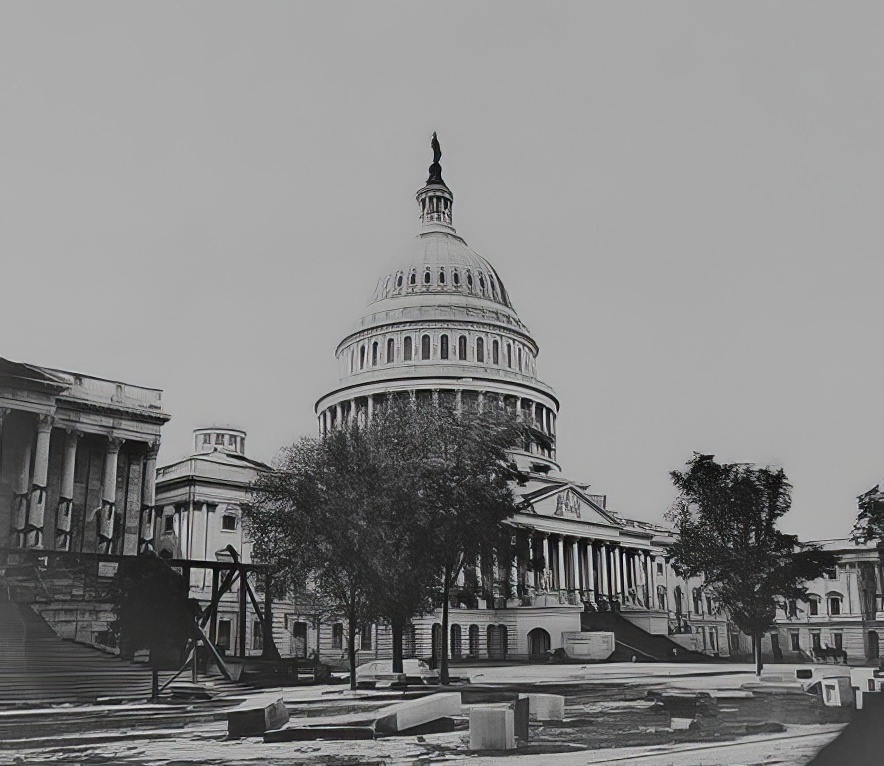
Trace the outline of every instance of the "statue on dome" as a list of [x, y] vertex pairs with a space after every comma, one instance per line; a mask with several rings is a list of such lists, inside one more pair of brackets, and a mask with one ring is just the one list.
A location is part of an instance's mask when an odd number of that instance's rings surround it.
[[431, 147], [433, 151], [433, 162], [429, 168], [429, 175], [427, 183], [436, 183], [445, 185], [441, 175], [441, 167], [440, 163], [441, 155], [441, 148], [436, 134], [434, 131], [431, 142]]

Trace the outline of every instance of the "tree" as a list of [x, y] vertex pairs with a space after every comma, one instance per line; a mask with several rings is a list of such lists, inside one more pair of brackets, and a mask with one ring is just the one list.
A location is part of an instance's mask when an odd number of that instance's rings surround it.
[[394, 642], [394, 668], [401, 672], [403, 629], [412, 617], [433, 610], [441, 595], [443, 611], [442, 677], [447, 683], [447, 607], [451, 588], [465, 560], [475, 555], [484, 538], [496, 533], [499, 522], [516, 510], [509, 480], [516, 474], [505, 451], [519, 442], [522, 431], [513, 418], [500, 411], [462, 412], [444, 406], [420, 405], [393, 397], [375, 408], [371, 423], [336, 429], [321, 438], [305, 438], [283, 452], [274, 471], [257, 479], [252, 500], [245, 512], [255, 558], [269, 564], [292, 585], [303, 585], [309, 578], [318, 592], [342, 607], [350, 627], [349, 640], [351, 686], [355, 686], [355, 625], [382, 618], [391, 624]]
[[348, 623], [348, 653], [351, 688], [355, 688], [356, 629], [378, 617], [371, 595], [377, 587], [377, 553], [385, 548], [384, 532], [375, 521], [382, 487], [371, 443], [355, 425], [331, 433], [323, 438], [306, 437], [282, 451], [273, 470], [260, 475], [253, 486], [252, 500], [244, 509], [244, 516], [253, 546], [253, 557], [269, 565], [279, 579], [293, 592], [303, 591], [309, 585], [316, 593], [341, 609]]
[[165, 562], [151, 552], [121, 560], [108, 590], [108, 597], [112, 604], [116, 618], [109, 626], [109, 634], [124, 658], [131, 658], [137, 650], [146, 649], [150, 651], [150, 662], [153, 672], [153, 698], [158, 694], [158, 669], [178, 669], [184, 659], [183, 655], [188, 639], [192, 637], [198, 605], [189, 597], [189, 583]]
[[761, 672], [761, 638], [774, 621], [777, 606], [791, 599], [807, 600], [808, 594], [805, 583], [820, 576], [835, 563], [834, 555], [777, 529], [775, 524], [791, 507], [791, 485], [782, 469], [759, 468], [749, 464], [718, 464], [712, 456], [695, 453], [684, 472], [672, 471], [671, 478], [680, 495], [666, 516], [674, 523], [677, 537], [670, 549], [669, 556], [676, 574], [683, 577], [697, 576], [703, 579], [703, 589], [718, 600], [741, 631], [751, 636], [757, 674]]
[[880, 542], [884, 541], [884, 493], [877, 484], [876, 486], [861, 495], [857, 498], [858, 512], [857, 518], [851, 534], [851, 539], [858, 543]]

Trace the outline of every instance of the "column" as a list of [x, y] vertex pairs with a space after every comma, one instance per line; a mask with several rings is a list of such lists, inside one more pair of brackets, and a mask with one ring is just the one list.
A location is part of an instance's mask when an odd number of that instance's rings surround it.
[[339, 430], [342, 426], [343, 418], [343, 410], [342, 405], [339, 401], [335, 406], [335, 425]]
[[368, 395], [367, 400], [367, 424], [371, 423], [373, 416], [374, 407], [373, 400], [373, 395]]
[[56, 536], [55, 547], [59, 550], [70, 550], [70, 545], [75, 466], [78, 442], [82, 434], [74, 429], [67, 429], [65, 448], [58, 506], [56, 516]]
[[648, 579], [649, 587], [649, 597], [651, 604], [659, 608], [659, 604], [656, 604], [657, 597], [656, 590], [657, 592], [655, 577], [656, 579], [655, 564], [653, 554], [649, 554], [647, 562], [649, 575]]
[[572, 543], [572, 585], [573, 589], [578, 589], [582, 588], [582, 583], [583, 579], [582, 570], [579, 553], [579, 543], [576, 538]]
[[477, 399], [477, 406], [478, 412], [482, 412], [484, 408], [484, 401], [485, 391], [479, 391]]
[[49, 449], [53, 419], [51, 415], [41, 415], [38, 420], [37, 429], [37, 436], [32, 483], [30, 491], [26, 545], [30, 548], [43, 548], [44, 525], [46, 492], [48, 477]]
[[622, 579], [620, 554], [620, 550], [619, 546], [612, 546], [614, 583], [613, 593], [615, 597], [620, 598], [622, 591]]
[[29, 434], [25, 440], [19, 463], [13, 497], [14, 508], [12, 525], [13, 529], [14, 546], [24, 548], [26, 544], [28, 513], [28, 503], [30, 491], [30, 465], [33, 445]]
[[590, 540], [587, 544], [588, 576], [588, 581], [587, 588], [590, 592], [590, 598], [594, 600], [595, 596], [595, 589], [594, 554], [594, 543]]
[[115, 513], [116, 481], [118, 454], [124, 440], [114, 437], [108, 438], [102, 486], [102, 501], [98, 526], [98, 553], [112, 553], [114, 535]]
[[509, 549], [510, 559], [510, 577], [509, 598], [514, 599], [519, 597], [520, 593], [520, 578], [519, 563], [518, 538], [517, 533], [511, 536]]
[[434, 408], [438, 408], [439, 404], [439, 390], [434, 388], [432, 391], [432, 404]]
[[564, 552], [564, 541], [563, 536], [558, 535], [557, 552], [558, 559], [557, 566], [558, 582], [557, 584], [559, 589], [563, 589], [567, 587], [565, 571]]
[[575, 579], [575, 587], [582, 592], [586, 590], [586, 586], [585, 551], [585, 541], [576, 541], [574, 550], [576, 559], [577, 575]]
[[455, 404], [456, 410], [459, 414], [462, 410], [462, 389], [457, 389], [455, 393]]
[[[539, 561], [539, 557], [542, 550], [541, 538], [539, 533], [535, 531], [531, 534], [530, 543], [531, 541], [532, 562]], [[535, 592], [539, 592], [542, 588], [542, 572], [532, 563], [533, 575], [533, 585]]]
[[349, 409], [348, 425], [353, 426], [356, 422], [357, 412], [356, 403], [356, 399], [349, 399], [350, 411]]
[[600, 557], [599, 567], [600, 571], [600, 580], [601, 592], [605, 597], [609, 597], [609, 582], [608, 567], [607, 544], [602, 543], [599, 551]]
[[[142, 502], [139, 532], [138, 551], [142, 552], [153, 549], [153, 544], [155, 533], [155, 495], [156, 465], [159, 441], [155, 441], [149, 445], [144, 464], [142, 484]], [[204, 516], [206, 525], [208, 521], [207, 511]]]

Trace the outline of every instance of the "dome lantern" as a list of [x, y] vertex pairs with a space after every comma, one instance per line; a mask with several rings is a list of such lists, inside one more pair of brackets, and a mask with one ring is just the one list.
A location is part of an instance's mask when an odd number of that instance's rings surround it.
[[418, 191], [416, 197], [420, 210], [421, 223], [423, 228], [438, 227], [444, 230], [454, 231], [452, 220], [453, 194], [442, 179], [440, 162], [441, 156], [441, 150], [435, 131], [431, 143], [434, 155], [432, 163], [429, 168], [429, 175], [425, 186]]

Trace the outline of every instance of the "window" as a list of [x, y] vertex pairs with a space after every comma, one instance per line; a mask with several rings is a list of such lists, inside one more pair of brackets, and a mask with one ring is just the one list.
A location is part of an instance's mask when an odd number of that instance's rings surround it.
[[831, 596], [828, 598], [829, 614], [832, 615], [841, 615], [841, 598], [838, 596]]
[[798, 631], [790, 632], [790, 646], [792, 651], [800, 651], [800, 635]]
[[460, 283], [460, 276], [459, 271], [455, 269], [453, 272], [452, 276], [453, 284], [457, 287]]
[[706, 598], [706, 608], [707, 614], [713, 614], [713, 609], [712, 598], [708, 596]]
[[481, 338], [477, 338], [476, 343], [476, 360], [480, 363], [484, 363], [484, 340]]
[[396, 286], [397, 288], [401, 288], [403, 283], [403, 277], [402, 273], [398, 273], [397, 275], [396, 282]]
[[824, 573], [825, 578], [828, 579], [833, 580], [837, 578], [837, 567], [833, 567], [826, 570]]
[[821, 635], [819, 631], [814, 631], [809, 635], [811, 635], [812, 647], [817, 650], [821, 649]]
[[508, 343], [506, 346], [507, 363], [507, 367], [512, 368], [512, 346]]
[[412, 361], [412, 338], [409, 336], [407, 336], [404, 341], [403, 348], [403, 357], [404, 361]]
[[421, 341], [421, 357], [424, 361], [430, 359], [431, 344], [430, 335], [423, 335]]
[[465, 335], [461, 335], [458, 340], [458, 358], [461, 360], [467, 360], [467, 339]]
[[448, 337], [445, 333], [440, 338], [440, 359], [449, 359], [449, 342]]
[[484, 278], [481, 272], [478, 275], [478, 280], [479, 284], [480, 292], [483, 296], [485, 293], [485, 283]]
[[522, 357], [522, 351], [521, 347], [517, 347], [517, 362], [518, 368], [520, 372], [523, 370]]
[[378, 342], [374, 341], [372, 344], [372, 348], [371, 365], [376, 367], [378, 363]]
[[450, 653], [452, 658], [460, 658], [462, 655], [462, 637], [461, 626], [457, 624], [453, 624], [450, 628]]
[[444, 269], [440, 269], [439, 274], [439, 284], [444, 286], [445, 282], [445, 273]]
[[216, 434], [215, 437], [215, 444], [221, 446], [223, 446], [224, 442], [224, 435], [222, 434]]
[[394, 340], [391, 338], [387, 340], [386, 362], [389, 364], [393, 363], [394, 359], [394, 353], [395, 347]]
[[360, 347], [360, 369], [364, 369], [365, 365], [366, 357], [366, 349], [364, 345]]
[[211, 435], [209, 434], [203, 434], [202, 437], [202, 444], [205, 445], [210, 445], [211, 443]]
[[832, 632], [832, 638], [835, 649], [839, 650], [843, 650], [843, 637], [842, 633], [838, 632]]
[[230, 619], [219, 619], [217, 626], [217, 635], [216, 646], [220, 649], [229, 650], [231, 645], [232, 624]]
[[360, 646], [361, 650], [372, 650], [372, 625], [363, 625], [361, 629], [361, 642]]
[[467, 285], [470, 290], [472, 290], [473, 285], [473, 281], [471, 273], [468, 269], [466, 275]]
[[343, 623], [336, 623], [332, 625], [332, 649], [343, 649]]
[[708, 635], [709, 633], [709, 650], [715, 651], [717, 647], [716, 637], [717, 639], [716, 628], [709, 628]]
[[429, 270], [426, 270], [424, 274], [424, 280], [423, 280], [425, 285], [429, 285], [431, 282], [431, 274]]
[[237, 528], [237, 518], [235, 514], [229, 513], [225, 513], [222, 517], [222, 531], [235, 531]]
[[809, 614], [812, 616], [817, 616], [819, 613], [819, 602], [816, 598], [811, 598], [809, 602]]
[[263, 649], [263, 632], [261, 622], [257, 620], [253, 621], [252, 638], [252, 649], [259, 650]]
[[797, 600], [789, 600], [787, 604], [787, 617], [793, 618], [797, 617]]
[[469, 627], [468, 637], [469, 643], [469, 654], [473, 656], [478, 656], [480, 653], [480, 633], [479, 626], [474, 624]]
[[664, 574], [664, 570], [663, 563], [659, 562], [656, 564], [657, 574], [657, 575], [661, 576]]
[[499, 342], [495, 339], [492, 343], [492, 363], [496, 365], [500, 364], [499, 357]]
[[174, 515], [166, 515], [164, 518], [164, 533], [174, 533]]
[[416, 272], [412, 269], [409, 275], [409, 285], [411, 286], [415, 286], [416, 284]]

